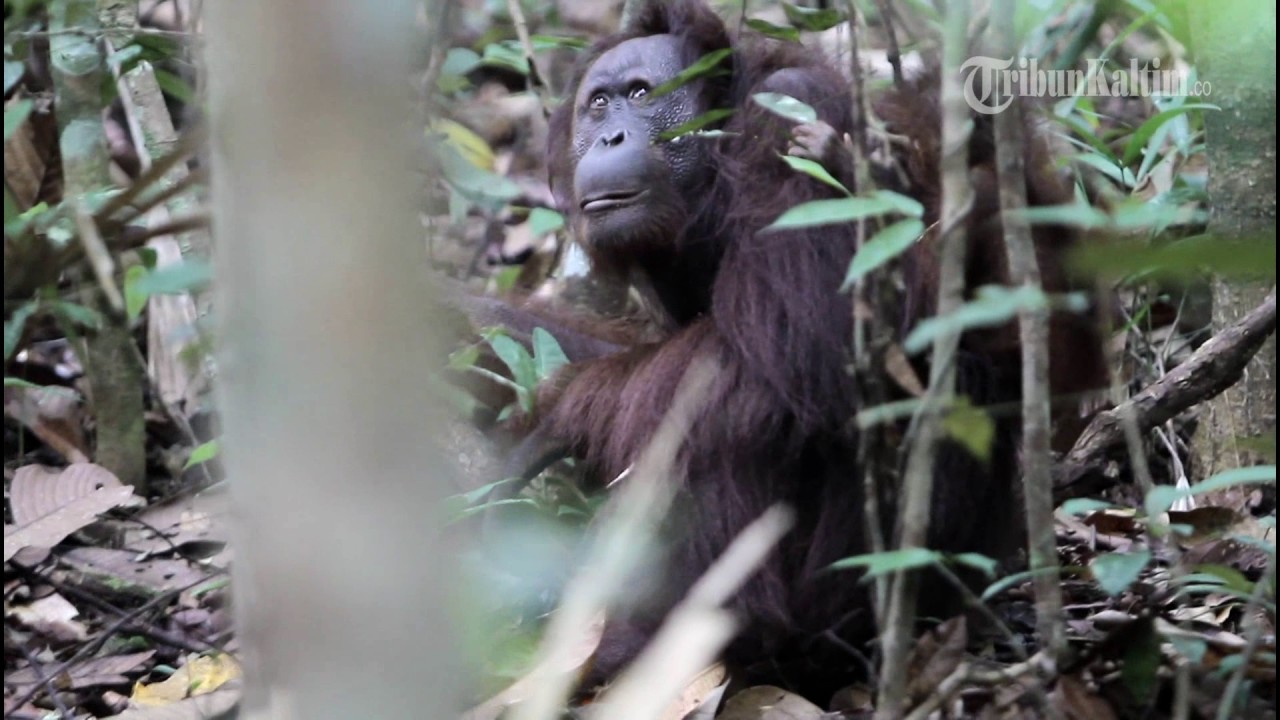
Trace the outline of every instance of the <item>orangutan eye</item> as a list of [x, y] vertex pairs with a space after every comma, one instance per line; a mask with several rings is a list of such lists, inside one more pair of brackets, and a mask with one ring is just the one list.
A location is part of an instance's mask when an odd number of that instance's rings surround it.
[[608, 106], [608, 99], [602, 94], [597, 94], [590, 99], [589, 103], [589, 107], [593, 109], [602, 109]]
[[649, 92], [649, 89], [647, 85], [641, 83], [633, 86], [630, 90], [628, 95], [630, 99], [635, 100], [643, 98], [647, 96]]

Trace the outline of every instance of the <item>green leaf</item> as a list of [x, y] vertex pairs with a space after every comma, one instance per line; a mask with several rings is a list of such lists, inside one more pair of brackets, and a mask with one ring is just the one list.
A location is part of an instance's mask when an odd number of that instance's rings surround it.
[[1126, 165], [1130, 165], [1141, 156], [1148, 141], [1165, 123], [1190, 111], [1197, 110], [1222, 110], [1218, 106], [1206, 103], [1189, 103], [1161, 112], [1145, 121], [1138, 129], [1134, 131], [1126, 145], [1122, 161]]
[[587, 47], [589, 43], [584, 39], [580, 37], [562, 36], [556, 36], [539, 34], [535, 34], [530, 37], [531, 43], [535, 51], [540, 51], [563, 49], [581, 50]]
[[851, 197], [845, 198], [817, 200], [803, 203], [789, 209], [770, 225], [761, 231], [764, 232], [812, 227], [850, 222], [887, 213], [893, 211], [892, 204], [879, 197]]
[[480, 349], [478, 345], [471, 344], [450, 353], [447, 364], [448, 368], [454, 370], [463, 370], [475, 365], [480, 356]]
[[788, 21], [795, 27], [801, 30], [815, 32], [823, 31], [831, 28], [843, 21], [843, 17], [840, 11], [834, 8], [813, 8], [801, 7], [783, 2], [783, 8]]
[[41, 389], [45, 387], [20, 378], [5, 376], [3, 379], [3, 387], [8, 388], [35, 389]]
[[[24, 64], [22, 62], [6, 59], [4, 61], [4, 94], [7, 98], [10, 92], [22, 78], [25, 72]], [[7, 132], [4, 139], [8, 138]], [[9, 8], [6, 3], [6, 10]]]
[[646, 96], [646, 100], [652, 100], [670, 93], [698, 78], [721, 72], [719, 66], [723, 61], [732, 56], [733, 48], [723, 48], [711, 52], [701, 57], [691, 65], [679, 72], [676, 76], [652, 89]]
[[1168, 633], [1165, 638], [1172, 645], [1175, 650], [1193, 664], [1198, 665], [1202, 662], [1207, 651], [1207, 642], [1201, 638], [1184, 635], [1177, 633]]
[[942, 421], [943, 430], [950, 438], [962, 446], [974, 457], [984, 462], [989, 461], [991, 449], [995, 436], [995, 423], [987, 412], [979, 408], [971, 406], [966, 398], [963, 402], [958, 402], [947, 412]]
[[810, 123], [817, 121], [817, 114], [813, 107], [789, 95], [770, 92], [762, 92], [753, 94], [753, 100], [761, 106], [786, 119], [801, 123]]
[[1104, 211], [1085, 204], [1045, 206], [1027, 208], [1016, 211], [1017, 215], [1032, 225], [1060, 225], [1084, 229], [1094, 229], [1105, 228], [1110, 225], [1110, 218]]
[[1127, 553], [1108, 553], [1096, 556], [1090, 564], [1090, 568], [1095, 579], [1103, 590], [1111, 596], [1117, 596], [1130, 587], [1150, 561], [1152, 556], [1149, 550], [1143, 549]]
[[506, 334], [498, 334], [490, 335], [487, 340], [495, 352], [511, 372], [513, 381], [521, 388], [531, 391], [536, 387], [538, 376], [533, 358], [521, 344]]
[[800, 31], [793, 27], [786, 27], [775, 25], [764, 20], [754, 18], [746, 20], [746, 25], [753, 30], [760, 33], [765, 36], [786, 41], [798, 42], [800, 38]]
[[1066, 501], [1060, 506], [1060, 510], [1064, 513], [1070, 515], [1080, 515], [1115, 508], [1115, 504], [1089, 498], [1074, 498]]
[[998, 326], [1011, 321], [1020, 311], [1045, 308], [1049, 307], [1049, 298], [1040, 288], [1025, 286], [1014, 289], [998, 286], [986, 286], [978, 290], [978, 296], [947, 315], [928, 318], [917, 325], [903, 342], [904, 350], [909, 354], [916, 354], [931, 345], [939, 336], [949, 333], [960, 333], [971, 329]]
[[145, 306], [150, 293], [141, 285], [150, 272], [144, 266], [134, 265], [127, 269], [124, 276], [123, 290], [125, 302], [126, 316], [131, 320], [138, 318]]
[[8, 141], [22, 124], [26, 121], [34, 107], [34, 102], [28, 99], [23, 99], [16, 102], [10, 107], [5, 108], [4, 115], [4, 132], [3, 137], [5, 141]]
[[551, 377], [558, 370], [569, 362], [567, 357], [557, 340], [543, 328], [537, 326], [532, 333], [533, 356], [537, 381], [541, 382]]
[[814, 160], [787, 155], [779, 155], [792, 169], [810, 176], [828, 185], [841, 191], [847, 195], [852, 194], [820, 164]]
[[528, 75], [529, 71], [528, 61], [523, 49], [517, 42], [505, 41], [498, 43], [491, 43], [484, 48], [482, 59], [482, 63], [489, 66], [505, 68], [522, 75]]
[[893, 224], [880, 230], [859, 249], [852, 260], [840, 290], [845, 292], [871, 272], [883, 266], [903, 253], [924, 235], [925, 225], [918, 219], [910, 218]]
[[1113, 277], [1136, 274], [1169, 279], [1193, 279], [1206, 272], [1240, 278], [1274, 279], [1276, 270], [1276, 235], [1272, 233], [1233, 238], [1199, 235], [1160, 245], [1139, 241], [1112, 240], [1083, 246], [1072, 255], [1071, 268], [1083, 275], [1102, 274]]
[[1185, 489], [1180, 489], [1174, 486], [1158, 486], [1149, 491], [1144, 504], [1148, 518], [1154, 518], [1168, 511], [1177, 500], [1213, 491], [1241, 485], [1264, 484], [1274, 484], [1277, 478], [1275, 465], [1261, 465], [1249, 467], [1232, 469], [1217, 474], [1195, 485]]
[[923, 548], [906, 548], [897, 550], [860, 555], [842, 559], [829, 566], [831, 570], [866, 569], [867, 573], [865, 579], [903, 570], [909, 570], [938, 564], [944, 560], [944, 556], [939, 552]]
[[[1202, 564], [1194, 567], [1194, 574], [1202, 574], [1213, 578], [1227, 587], [1247, 596], [1253, 590], [1253, 583], [1238, 570], [1227, 566], [1212, 564]], [[1185, 582], [1188, 578], [1185, 575], [1181, 580]]]
[[213, 278], [212, 266], [205, 260], [190, 258], [177, 263], [145, 273], [138, 280], [138, 291], [150, 295], [179, 294], [189, 292], [196, 292], [206, 287]]
[[34, 314], [38, 307], [37, 303], [33, 301], [26, 301], [15, 309], [8, 320], [4, 324], [4, 358], [6, 362], [13, 358], [23, 334], [27, 320]]
[[479, 167], [466, 159], [461, 151], [450, 142], [440, 141], [435, 143], [436, 153], [441, 173], [450, 185], [469, 201], [481, 200], [496, 206], [500, 206], [519, 195], [521, 191], [518, 185], [507, 178]]
[[154, 75], [158, 85], [164, 93], [186, 104], [194, 104], [197, 99], [194, 91], [186, 80], [180, 76], [160, 68], [154, 68]]
[[950, 556], [949, 560], [955, 564], [977, 570], [989, 578], [994, 577], [999, 565], [998, 561], [993, 558], [977, 553], [962, 553]]
[[891, 210], [912, 218], [922, 218], [924, 213], [924, 206], [914, 198], [896, 192], [885, 190], [878, 190], [873, 193], [872, 197], [883, 201], [888, 204]]
[[557, 231], [565, 226], [565, 219], [559, 212], [544, 208], [532, 208], [529, 213], [528, 220], [530, 231], [535, 237], [539, 237]]
[[183, 469], [185, 470], [213, 459], [220, 453], [220, 447], [219, 440], [214, 439], [199, 445], [192, 449], [191, 453]]
[[724, 108], [710, 110], [701, 114], [690, 120], [670, 130], [660, 133], [658, 137], [660, 141], [670, 141], [699, 130], [706, 126], [732, 115], [735, 110]]
[[468, 48], [456, 47], [448, 50], [442, 63], [440, 73], [459, 76], [465, 75], [473, 70], [481, 64], [482, 58], [475, 52]]
[[1015, 573], [995, 581], [984, 590], [981, 596], [982, 601], [987, 601], [1008, 589], [1021, 584], [1045, 574], [1069, 574], [1073, 568], [1063, 568], [1047, 567], [1034, 570], [1028, 570]]

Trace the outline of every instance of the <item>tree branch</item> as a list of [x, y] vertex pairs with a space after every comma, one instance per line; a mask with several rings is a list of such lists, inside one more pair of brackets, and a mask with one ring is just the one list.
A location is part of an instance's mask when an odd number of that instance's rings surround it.
[[1139, 430], [1145, 432], [1195, 405], [1218, 395], [1240, 379], [1246, 365], [1276, 328], [1276, 292], [1274, 287], [1263, 303], [1239, 321], [1216, 335], [1199, 348], [1188, 360], [1121, 405], [1097, 414], [1056, 469], [1054, 481], [1055, 502], [1096, 493], [1114, 484], [1116, 480], [1106, 472], [1108, 464], [1115, 459], [1124, 441], [1123, 417], [1126, 412], [1130, 413]]

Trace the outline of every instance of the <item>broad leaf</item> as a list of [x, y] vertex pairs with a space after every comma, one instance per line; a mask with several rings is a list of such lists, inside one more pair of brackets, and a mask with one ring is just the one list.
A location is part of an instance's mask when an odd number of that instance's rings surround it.
[[1122, 593], [1136, 581], [1153, 556], [1149, 550], [1144, 549], [1125, 553], [1108, 553], [1097, 556], [1089, 565], [1095, 579], [1103, 590], [1111, 596], [1116, 596]]
[[813, 107], [789, 95], [769, 92], [755, 93], [752, 97], [754, 101], [763, 107], [786, 119], [801, 123], [808, 123], [817, 121], [817, 114]]
[[724, 108], [710, 110], [701, 114], [686, 122], [672, 129], [659, 134], [659, 140], [664, 141], [673, 140], [702, 129], [707, 126], [732, 115], [735, 110]]
[[923, 236], [925, 228], [920, 220], [912, 218], [897, 222], [879, 231], [860, 248], [851, 262], [840, 291], [846, 291], [871, 272], [883, 266], [904, 252]]
[[732, 48], [723, 48], [707, 54], [700, 58], [691, 65], [678, 73], [674, 78], [655, 87], [646, 95], [646, 99], [650, 101], [674, 91], [694, 80], [715, 73], [721, 72], [720, 64], [732, 56]]
[[766, 36], [786, 41], [797, 42], [800, 38], [800, 31], [793, 27], [788, 27], [778, 26], [763, 20], [754, 18], [746, 20], [746, 25], [753, 30]]
[[845, 198], [817, 200], [804, 203], [789, 209], [770, 225], [763, 229], [763, 232], [803, 228], [843, 223], [880, 215], [893, 211], [892, 204], [879, 197], [851, 197]]
[[867, 569], [866, 579], [889, 573], [920, 568], [934, 565], [943, 561], [944, 557], [941, 553], [924, 548], [906, 548], [897, 550], [855, 556], [838, 560], [829, 567], [834, 570], [857, 569]]
[[852, 196], [846, 187], [835, 178], [819, 163], [810, 159], [786, 155], [779, 156], [794, 170], [808, 175], [848, 195]]
[[933, 343], [939, 336], [949, 333], [960, 333], [971, 329], [998, 326], [1008, 322], [1023, 310], [1040, 309], [1049, 307], [1049, 297], [1040, 289], [1029, 285], [1014, 289], [998, 286], [987, 286], [979, 289], [977, 298], [966, 303], [952, 313], [927, 319], [919, 323], [904, 341], [904, 350], [910, 354], [918, 353]]
[[541, 382], [551, 377], [558, 370], [569, 362], [567, 357], [557, 340], [543, 328], [537, 326], [532, 333], [533, 356], [537, 380]]
[[801, 30], [815, 32], [823, 31], [831, 28], [843, 21], [843, 14], [836, 8], [814, 8], [802, 7], [783, 2], [783, 8], [788, 21], [795, 27]]

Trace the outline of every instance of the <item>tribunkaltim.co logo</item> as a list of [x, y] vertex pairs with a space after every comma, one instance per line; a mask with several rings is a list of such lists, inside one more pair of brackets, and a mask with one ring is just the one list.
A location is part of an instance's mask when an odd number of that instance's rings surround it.
[[1076, 96], [1101, 97], [1143, 97], [1166, 96], [1204, 97], [1212, 93], [1209, 81], [1193, 81], [1182, 72], [1160, 69], [1160, 59], [1141, 64], [1134, 58], [1127, 67], [1108, 68], [1106, 59], [1089, 59], [1085, 70], [1055, 70], [1042, 68], [1035, 58], [1006, 59], [978, 56], [966, 61], [960, 68], [966, 101], [974, 111], [984, 114], [996, 114], [1007, 108], [1015, 96], [1061, 98]]

